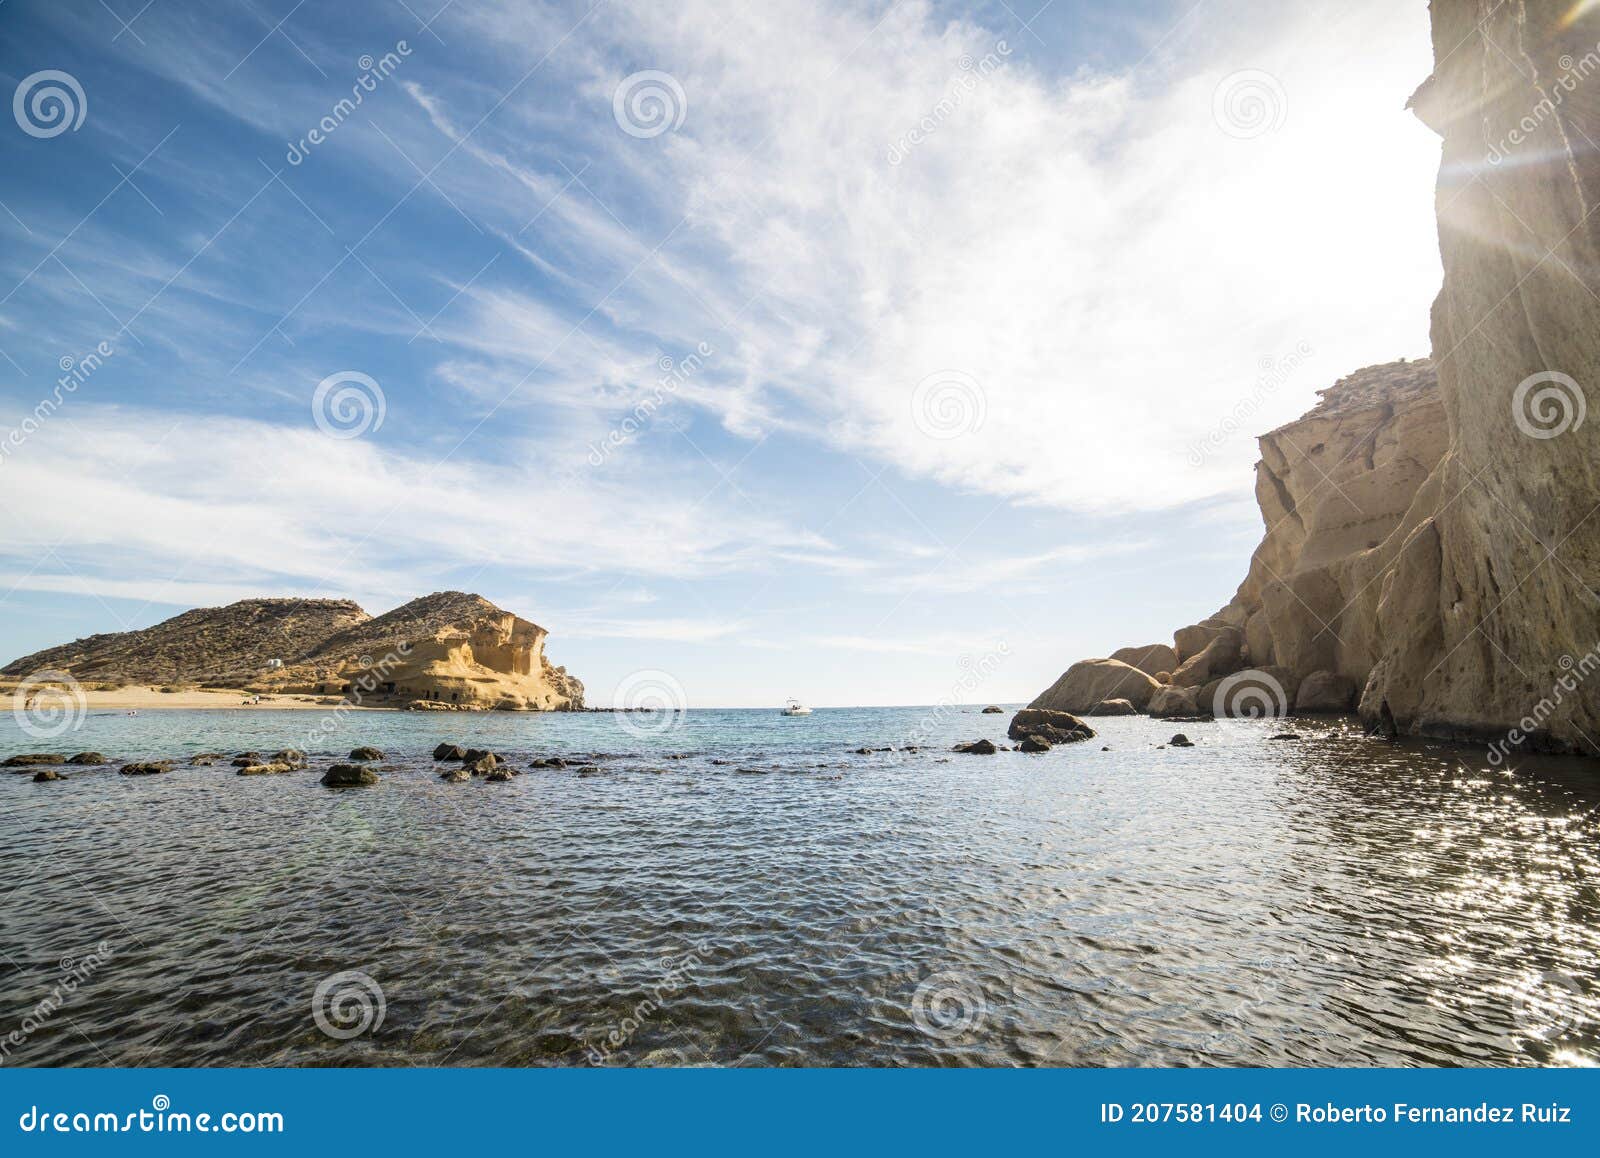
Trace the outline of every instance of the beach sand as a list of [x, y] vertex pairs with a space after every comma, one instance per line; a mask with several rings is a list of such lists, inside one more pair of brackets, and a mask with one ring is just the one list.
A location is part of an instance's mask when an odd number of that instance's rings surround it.
[[[238, 689], [198, 689], [164, 692], [157, 686], [128, 685], [112, 690], [95, 690], [83, 685], [72, 697], [90, 710], [119, 711], [222, 709], [253, 708], [263, 710], [324, 710], [346, 703], [340, 696], [266, 695], [255, 696]], [[16, 681], [0, 681], [0, 696], [13, 701], [18, 686]], [[359, 707], [349, 703], [346, 708], [354, 710], [397, 710], [386, 706]], [[49, 699], [50, 691], [39, 691], [40, 696]]]

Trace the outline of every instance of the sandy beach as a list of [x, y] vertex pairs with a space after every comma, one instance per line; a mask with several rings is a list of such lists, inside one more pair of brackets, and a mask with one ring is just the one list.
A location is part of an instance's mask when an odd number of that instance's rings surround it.
[[[128, 711], [218, 709], [290, 710], [321, 710], [347, 703], [340, 696], [258, 695], [238, 689], [199, 689], [164, 692], [157, 686], [130, 685], [111, 690], [94, 690], [80, 685], [80, 689], [72, 694], [73, 700], [89, 711]], [[15, 680], [0, 684], [0, 694], [14, 701], [18, 686]], [[398, 710], [392, 707], [348, 704], [347, 709], [369, 711]], [[44, 691], [43, 695], [47, 700], [51, 694]]]

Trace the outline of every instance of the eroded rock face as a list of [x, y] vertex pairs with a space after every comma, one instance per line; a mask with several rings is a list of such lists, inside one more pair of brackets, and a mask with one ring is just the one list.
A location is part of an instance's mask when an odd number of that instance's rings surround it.
[[1153, 677], [1158, 677], [1163, 673], [1171, 673], [1178, 665], [1177, 653], [1172, 646], [1165, 644], [1150, 644], [1142, 646], [1121, 648], [1113, 652], [1109, 658], [1125, 663]]
[[1591, 752], [1600, 721], [1600, 680], [1561, 682], [1600, 639], [1600, 524], [1590, 517], [1600, 499], [1600, 421], [1579, 422], [1600, 380], [1600, 223], [1592, 215], [1600, 197], [1600, 87], [1575, 75], [1573, 66], [1595, 52], [1600, 21], [1564, 0], [1526, 0], [1495, 6], [1468, 0], [1432, 0], [1436, 70], [1412, 100], [1418, 115], [1444, 138], [1437, 198], [1444, 285], [1432, 315], [1432, 339], [1449, 434], [1447, 451], [1418, 495], [1417, 508], [1392, 538], [1389, 565], [1374, 573], [1375, 663], [1362, 685], [1361, 715], [1376, 726], [1390, 717], [1400, 731], [1462, 739], [1498, 735], [1532, 714], [1536, 746]]

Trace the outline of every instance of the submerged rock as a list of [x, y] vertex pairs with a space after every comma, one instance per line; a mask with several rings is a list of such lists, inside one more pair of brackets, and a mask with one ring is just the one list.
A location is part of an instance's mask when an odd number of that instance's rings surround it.
[[147, 762], [136, 762], [123, 765], [118, 770], [120, 775], [135, 776], [161, 774], [171, 771], [172, 765], [170, 761], [151, 761]]
[[446, 743], [440, 743], [433, 752], [433, 758], [437, 761], [443, 762], [464, 760], [466, 754], [464, 749], [454, 744]]
[[1167, 742], [1174, 747], [1192, 747], [1196, 745], [1183, 733], [1177, 733]]
[[996, 705], [989, 705], [982, 709], [982, 714], [1003, 714], [1004, 709]]
[[304, 752], [290, 748], [274, 753], [270, 762], [286, 764], [293, 768], [305, 768], [308, 762]]
[[328, 786], [360, 786], [373, 785], [380, 782], [379, 774], [368, 766], [357, 764], [335, 764], [330, 767], [322, 778], [321, 783]]
[[486, 778], [486, 782], [506, 782], [512, 780], [515, 775], [514, 771], [508, 766], [501, 766], [495, 768], [487, 773]]
[[1023, 739], [1019, 746], [1019, 750], [1025, 753], [1043, 753], [1051, 750], [1052, 746], [1048, 741], [1037, 735], [1030, 735]]
[[103, 754], [91, 751], [74, 754], [64, 762], [69, 765], [103, 765], [109, 762]]
[[47, 768], [36, 772], [32, 778], [34, 783], [60, 781], [68, 779], [56, 770]]
[[1090, 739], [1097, 733], [1082, 720], [1069, 712], [1030, 707], [1016, 713], [1009, 725], [1008, 736], [1015, 741], [1035, 734], [1051, 744], [1061, 744]]
[[63, 765], [67, 759], [61, 754], [22, 754], [7, 758], [1, 766], [14, 768], [44, 765]]
[[464, 768], [448, 768], [440, 774], [440, 778], [449, 783], [462, 783], [469, 782], [473, 775]]
[[380, 761], [385, 759], [385, 754], [377, 748], [368, 746], [354, 748], [350, 753], [348, 759], [355, 762], [361, 762]]
[[253, 764], [238, 768], [237, 775], [244, 776], [266, 775], [287, 773], [296, 770], [295, 766], [282, 762], [269, 762], [271, 763]]

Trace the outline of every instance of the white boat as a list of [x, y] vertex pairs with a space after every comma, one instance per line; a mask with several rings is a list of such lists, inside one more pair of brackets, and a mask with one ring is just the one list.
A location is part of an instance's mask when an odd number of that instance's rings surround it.
[[781, 714], [785, 716], [806, 716], [812, 714], [812, 709], [803, 705], [797, 700], [792, 698], [787, 701], [786, 705], [782, 710]]

